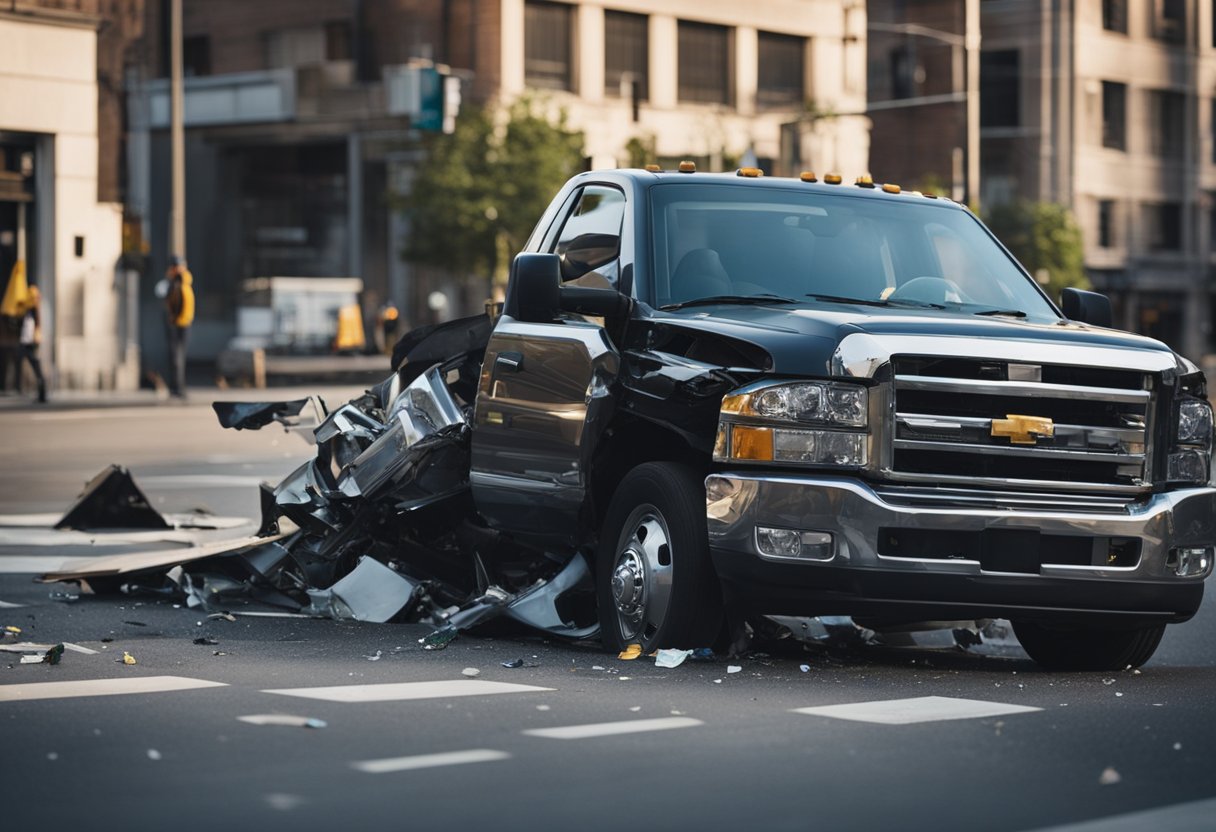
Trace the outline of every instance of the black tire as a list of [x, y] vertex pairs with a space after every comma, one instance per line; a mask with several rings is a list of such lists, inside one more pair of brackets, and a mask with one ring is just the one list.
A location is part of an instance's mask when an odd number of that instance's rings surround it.
[[1153, 654], [1161, 641], [1166, 624], [1152, 624], [1130, 629], [1107, 629], [1055, 627], [1034, 622], [1012, 621], [1014, 631], [1023, 648], [1035, 662], [1050, 670], [1099, 671], [1117, 671], [1142, 666]]
[[723, 619], [721, 588], [709, 556], [703, 478], [690, 467], [673, 463], [646, 463], [631, 470], [620, 482], [606, 512], [596, 559], [597, 598], [603, 643], [608, 650], [617, 651], [632, 643], [640, 643], [645, 653], [658, 648], [691, 648], [711, 646], [721, 631]]

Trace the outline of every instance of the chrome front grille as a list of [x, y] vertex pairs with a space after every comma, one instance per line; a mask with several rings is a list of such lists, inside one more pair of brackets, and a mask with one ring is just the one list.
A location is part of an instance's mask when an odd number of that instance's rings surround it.
[[1057, 491], [1084, 491], [1133, 494], [1147, 490], [1153, 480], [1150, 443], [1154, 397], [1152, 375], [1144, 372], [1031, 365], [993, 361], [940, 360], [929, 357], [897, 357], [894, 362], [893, 398], [889, 476], [891, 480], [950, 486], [978, 486]]

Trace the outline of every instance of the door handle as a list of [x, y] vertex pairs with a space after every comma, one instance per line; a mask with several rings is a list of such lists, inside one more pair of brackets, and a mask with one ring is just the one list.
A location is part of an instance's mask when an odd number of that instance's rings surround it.
[[522, 371], [524, 358], [521, 352], [501, 352], [496, 355], [495, 363], [496, 367], [502, 367], [514, 372]]

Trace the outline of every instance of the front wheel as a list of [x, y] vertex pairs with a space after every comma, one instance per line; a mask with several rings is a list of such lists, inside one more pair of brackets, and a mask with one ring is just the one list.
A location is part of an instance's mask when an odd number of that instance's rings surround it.
[[1161, 641], [1166, 624], [1152, 624], [1130, 629], [1064, 628], [1017, 620], [1012, 622], [1014, 631], [1023, 648], [1035, 662], [1050, 670], [1115, 671], [1142, 666], [1153, 654]]
[[723, 617], [720, 586], [708, 555], [704, 481], [691, 467], [670, 463], [646, 463], [631, 470], [621, 481], [605, 515], [596, 562], [597, 594], [603, 640], [606, 648], [617, 651], [632, 643], [641, 644], [644, 652], [663, 647], [693, 648], [712, 645], [721, 628]]

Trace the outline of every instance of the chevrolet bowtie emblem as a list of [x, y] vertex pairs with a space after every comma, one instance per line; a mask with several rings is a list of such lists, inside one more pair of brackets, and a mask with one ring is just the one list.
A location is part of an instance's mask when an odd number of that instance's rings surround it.
[[991, 436], [996, 437], [1008, 437], [1012, 444], [1036, 444], [1038, 437], [1051, 437], [1054, 433], [1054, 422], [1049, 418], [1022, 415], [1008, 414], [1005, 419], [993, 419], [991, 423]]

